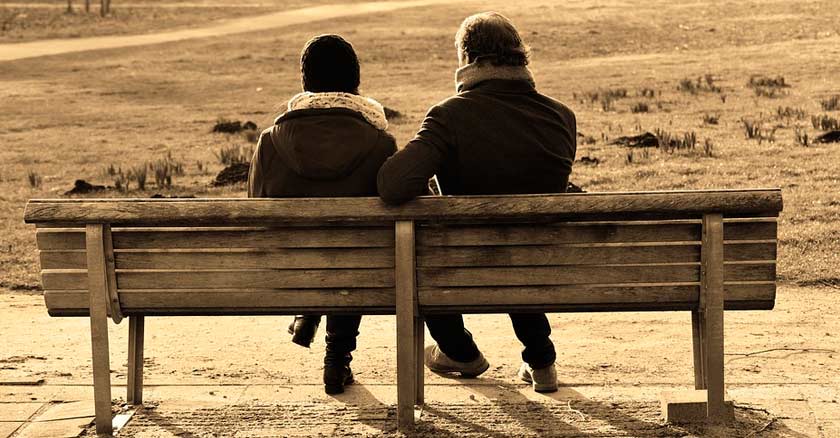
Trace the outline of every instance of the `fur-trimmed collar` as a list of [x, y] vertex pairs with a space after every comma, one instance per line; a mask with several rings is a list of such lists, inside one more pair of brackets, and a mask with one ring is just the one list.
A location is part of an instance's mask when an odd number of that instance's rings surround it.
[[535, 86], [535, 82], [533, 76], [530, 71], [526, 66], [496, 66], [487, 61], [477, 61], [456, 70], [455, 76], [456, 88], [456, 92], [460, 93], [471, 89], [481, 82], [493, 79], [512, 80], [527, 81], [531, 86]]
[[319, 93], [303, 92], [296, 95], [289, 100], [288, 105], [288, 111], [307, 109], [324, 108], [344, 108], [357, 112], [363, 116], [366, 121], [378, 129], [385, 130], [388, 128], [388, 122], [382, 105], [373, 99], [353, 94], [340, 92], [329, 92]]

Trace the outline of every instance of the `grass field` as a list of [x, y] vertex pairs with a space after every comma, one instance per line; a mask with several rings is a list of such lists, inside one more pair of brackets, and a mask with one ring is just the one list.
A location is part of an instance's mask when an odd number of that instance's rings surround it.
[[[571, 180], [588, 191], [767, 187], [783, 187], [785, 209], [780, 220], [780, 279], [807, 285], [840, 286], [840, 144], [801, 145], [796, 132], [814, 137], [821, 132], [812, 126], [811, 116], [840, 117], [829, 98], [840, 93], [840, 11], [832, 1], [712, 1], [701, 3], [591, 1], [556, 2], [529, 0], [521, 2], [475, 1], [313, 23], [306, 26], [131, 49], [81, 53], [0, 63], [0, 234], [0, 288], [27, 289], [38, 287], [34, 229], [22, 223], [23, 206], [30, 197], [59, 197], [78, 179], [113, 185], [105, 169], [112, 165], [126, 169], [170, 155], [185, 166], [185, 175], [176, 177], [174, 188], [160, 189], [150, 183], [146, 190], [107, 195], [142, 197], [158, 192], [210, 196], [243, 196], [244, 188], [212, 189], [208, 184], [222, 167], [213, 153], [230, 144], [250, 145], [243, 137], [210, 133], [217, 118], [252, 120], [262, 127], [268, 126], [290, 96], [299, 90], [298, 56], [302, 44], [313, 34], [332, 32], [347, 36], [362, 57], [362, 91], [404, 114], [390, 128], [402, 145], [410, 139], [429, 106], [453, 93], [456, 61], [452, 37], [462, 17], [480, 10], [495, 9], [512, 18], [532, 48], [532, 67], [540, 90], [567, 103], [577, 114], [581, 134], [577, 156], [597, 159], [599, 164], [576, 163]], [[648, 131], [680, 138], [695, 132], [695, 148], [633, 150], [608, 143], [617, 137]], [[172, 21], [142, 20], [113, 32], [140, 32], [185, 24], [181, 9], [171, 9]], [[77, 35], [49, 28], [39, 33], [27, 28], [20, 39]], [[746, 138], [745, 122], [758, 124], [757, 138]], [[229, 12], [207, 9], [207, 21]], [[773, 79], [755, 87], [757, 75]], [[2, 33], [1, 41], [17, 38]], [[41, 13], [60, 14], [44, 8]]]
[[[0, 4], [0, 42], [20, 42], [54, 38], [68, 38], [145, 33], [190, 27], [217, 20], [242, 17], [251, 15], [332, 3], [328, 0], [259, 0], [240, 2], [217, 0], [184, 1], [146, 0], [112, 1], [110, 14], [104, 18], [99, 14], [99, 1], [91, 0], [91, 10], [85, 13], [83, 0], [73, 0], [71, 10], [67, 11], [67, 2], [58, 0], [42, 0], [10, 1], [2, 0]], [[351, 3], [358, 0], [346, 1], [342, 3]]]

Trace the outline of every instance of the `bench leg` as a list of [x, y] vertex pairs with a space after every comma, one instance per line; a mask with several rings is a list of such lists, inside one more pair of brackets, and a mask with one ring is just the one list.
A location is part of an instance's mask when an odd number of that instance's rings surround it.
[[415, 335], [415, 351], [416, 351], [414, 360], [416, 376], [415, 391], [416, 391], [415, 402], [416, 405], [420, 405], [424, 404], [424, 337], [425, 333], [424, 326], [424, 321], [422, 317], [417, 317], [415, 320], [414, 337]]
[[706, 214], [703, 218], [703, 225], [701, 257], [702, 261], [700, 319], [702, 345], [703, 367], [707, 393], [707, 417], [710, 422], [723, 422], [728, 418], [724, 397], [724, 259], [723, 221], [721, 214]]
[[704, 342], [702, 335], [704, 330], [704, 325], [702, 319], [702, 314], [697, 310], [691, 311], [693, 347], [694, 369], [695, 390], [706, 390], [705, 365]]
[[414, 407], [417, 397], [417, 384], [418, 380], [416, 359], [419, 348], [417, 344], [418, 309], [415, 270], [415, 244], [414, 225], [413, 221], [397, 221], [395, 229], [395, 279], [396, 301], [397, 337], [397, 415], [398, 427], [401, 432], [410, 433], [414, 427]]
[[111, 436], [113, 431], [112, 425], [110, 373], [109, 346], [107, 316], [108, 285], [104, 246], [104, 225], [87, 225], [86, 234], [87, 263], [88, 267], [88, 283], [90, 299], [91, 342], [92, 346], [92, 363], [94, 383], [94, 395], [96, 431], [98, 436]]
[[129, 322], [128, 370], [127, 371], [128, 380], [127, 385], [127, 402], [131, 405], [140, 405], [143, 401], [143, 375], [144, 353], [144, 316], [130, 316]]

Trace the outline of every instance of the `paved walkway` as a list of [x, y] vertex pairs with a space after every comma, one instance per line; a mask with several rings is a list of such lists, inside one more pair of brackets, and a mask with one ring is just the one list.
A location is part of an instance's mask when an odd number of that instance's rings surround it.
[[[418, 422], [417, 437], [494, 437], [499, 436], [568, 437], [815, 437], [824, 438], [840, 436], [840, 405], [836, 404], [837, 388], [824, 385], [734, 385], [728, 390], [736, 401], [736, 423], [726, 427], [681, 426], [663, 424], [657, 399], [660, 391], [675, 389], [667, 386], [564, 386], [558, 393], [549, 395], [536, 394], [524, 385], [484, 379], [458, 380], [428, 385], [426, 389], [427, 405], [415, 412]], [[383, 382], [365, 381], [347, 388], [346, 394], [331, 397], [323, 395], [320, 385], [153, 385], [146, 388], [146, 406], [135, 413], [118, 435], [122, 437], [208, 437], [225, 436], [248, 437], [290, 436], [396, 436], [396, 387]], [[77, 437], [93, 422], [92, 387], [85, 385], [45, 385], [36, 387], [2, 387], [7, 402], [0, 402], [0, 437], [25, 438]], [[113, 395], [118, 398], [124, 388], [115, 386]]]
[[264, 30], [310, 22], [365, 14], [387, 12], [402, 9], [423, 6], [446, 2], [442, 0], [408, 0], [406, 1], [384, 1], [350, 4], [326, 5], [280, 12], [257, 16], [226, 20], [205, 27], [141, 35], [92, 37], [88, 38], [44, 40], [24, 43], [0, 44], [0, 61], [5, 61], [93, 50], [121, 48], [172, 42], [191, 39], [221, 36]]

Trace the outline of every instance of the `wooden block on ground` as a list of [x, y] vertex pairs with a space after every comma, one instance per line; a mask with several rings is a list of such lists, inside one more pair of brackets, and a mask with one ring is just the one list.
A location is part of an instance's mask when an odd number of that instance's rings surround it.
[[[707, 394], [705, 390], [686, 390], [682, 391], [663, 391], [660, 396], [663, 417], [667, 423], [698, 423], [707, 421]], [[726, 422], [734, 421], [734, 405], [728, 394], [724, 394], [725, 404], [725, 417], [721, 421]]]

